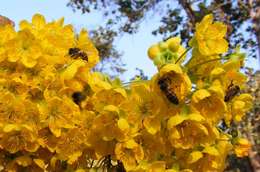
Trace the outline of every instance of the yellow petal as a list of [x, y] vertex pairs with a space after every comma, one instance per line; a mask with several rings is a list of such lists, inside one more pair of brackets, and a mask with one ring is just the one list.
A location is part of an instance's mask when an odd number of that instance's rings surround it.
[[57, 126], [57, 124], [55, 122], [53, 117], [50, 117], [49, 122], [49, 128], [52, 133], [57, 137], [60, 137], [61, 135], [61, 128]]
[[215, 33], [217, 36], [222, 38], [226, 36], [227, 28], [227, 26], [221, 22], [215, 22], [213, 25], [213, 27], [215, 27], [217, 31], [217, 34]]
[[119, 114], [119, 108], [116, 106], [112, 105], [108, 105], [104, 107], [104, 110], [106, 111], [113, 112], [117, 112], [115, 113]]
[[18, 131], [21, 130], [20, 126], [19, 126], [15, 124], [8, 124], [4, 126], [3, 131], [7, 133], [10, 132], [14, 131]]
[[156, 118], [145, 118], [143, 122], [144, 125], [146, 129], [149, 133], [153, 135], [155, 134], [160, 130], [161, 124], [160, 120]]
[[188, 115], [188, 119], [191, 120], [199, 122], [206, 120], [205, 119], [203, 116], [197, 113], [193, 113]]
[[221, 75], [225, 73], [225, 70], [224, 69], [220, 67], [217, 67], [213, 69], [210, 74], [213, 78], [214, 77]]
[[160, 69], [160, 74], [163, 75], [169, 72], [173, 72], [177, 74], [182, 74], [183, 72], [180, 66], [181, 65], [173, 64], [167, 64]]
[[195, 124], [197, 128], [201, 130], [205, 135], [208, 135], [209, 133], [207, 128], [203, 125], [199, 123], [197, 123]]
[[37, 166], [38, 166], [42, 169], [45, 169], [45, 164], [43, 160], [41, 159], [33, 159], [33, 160]]
[[120, 88], [117, 88], [113, 90], [118, 93], [119, 93], [124, 97], [126, 98], [127, 96], [126, 91], [124, 89]]
[[245, 103], [244, 101], [236, 100], [235, 102], [234, 100], [233, 107], [231, 107], [235, 110], [239, 110], [244, 108], [246, 104]]
[[253, 101], [253, 97], [249, 94], [244, 93], [240, 95], [239, 95], [238, 99], [241, 100], [246, 101], [251, 103]]
[[132, 149], [138, 146], [138, 144], [134, 141], [136, 140], [131, 139], [126, 142], [125, 143], [125, 147], [129, 149]]
[[15, 159], [15, 160], [17, 164], [22, 166], [25, 167], [29, 166], [32, 162], [32, 159], [28, 156], [22, 156]]
[[25, 20], [22, 20], [19, 24], [19, 26], [21, 30], [26, 29], [32, 28], [31, 27], [31, 26], [29, 22]]
[[206, 153], [213, 156], [219, 156], [219, 152], [216, 148], [211, 146], [206, 146], [208, 147], [205, 147], [203, 151], [201, 152]]
[[82, 152], [80, 151], [76, 151], [78, 152], [75, 152], [71, 155], [69, 155], [69, 158], [67, 162], [69, 163], [67, 164], [73, 164], [82, 154]]
[[227, 52], [228, 48], [228, 42], [224, 39], [223, 38], [218, 40], [217, 41], [217, 45], [215, 42], [215, 46], [214, 46], [216, 54], [221, 54]]
[[166, 164], [164, 161], [156, 161], [152, 163], [148, 172], [165, 172]]
[[74, 172], [87, 172], [83, 169], [78, 169]]
[[129, 129], [129, 125], [126, 119], [122, 118], [120, 118], [117, 123], [118, 126], [120, 130], [125, 131], [127, 131]]
[[195, 103], [198, 103], [199, 101], [204, 99], [210, 96], [211, 95], [209, 91], [208, 93], [208, 91], [204, 89], [201, 89], [197, 91], [193, 94], [192, 99]]
[[56, 163], [58, 159], [56, 156], [53, 156], [50, 161], [50, 164], [52, 168], [55, 168], [56, 164]]
[[35, 14], [32, 19], [32, 24], [37, 28], [42, 28], [45, 24], [46, 23], [45, 20], [44, 16], [43, 16], [39, 14]]
[[172, 128], [170, 131], [170, 139], [180, 139], [181, 138], [181, 134], [179, 132], [176, 128]]
[[37, 60], [30, 58], [27, 56], [23, 56], [21, 60], [22, 64], [26, 67], [28, 68], [32, 68], [37, 64]]
[[79, 59], [80, 60], [76, 60], [73, 62], [67, 67], [66, 68], [63, 72], [62, 74], [62, 78], [65, 80], [69, 80], [73, 78], [77, 72], [79, 68], [85, 65], [85, 62], [84, 61]]
[[170, 129], [177, 125], [181, 123], [188, 118], [186, 117], [188, 116], [180, 115], [179, 114], [171, 117], [170, 118], [167, 123], [167, 128]]
[[190, 154], [187, 161], [190, 165], [191, 164], [196, 162], [203, 157], [203, 154], [199, 151], [194, 151], [191, 153]]
[[197, 24], [196, 25], [196, 32], [203, 34], [208, 28], [209, 25], [212, 24], [213, 20], [213, 15], [211, 14], [207, 14], [209, 15], [204, 16], [201, 22]]

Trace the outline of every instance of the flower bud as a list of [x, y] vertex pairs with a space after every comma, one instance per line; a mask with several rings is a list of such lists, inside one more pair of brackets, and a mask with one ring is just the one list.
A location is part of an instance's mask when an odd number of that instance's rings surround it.
[[173, 52], [177, 52], [180, 46], [180, 43], [181, 41], [179, 37], [173, 37], [169, 39], [165, 42], [168, 44], [169, 49]]
[[161, 51], [163, 51], [167, 49], [168, 49], [168, 44], [165, 42], [160, 42], [159, 45]]
[[148, 54], [149, 58], [153, 60], [160, 52], [160, 48], [159, 48], [158, 44], [155, 44], [151, 46], [148, 50]]

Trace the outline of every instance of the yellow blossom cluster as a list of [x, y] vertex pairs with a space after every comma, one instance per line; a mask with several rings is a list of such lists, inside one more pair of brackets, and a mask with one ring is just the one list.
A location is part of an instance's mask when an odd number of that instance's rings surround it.
[[[82, 30], [79, 34], [75, 34], [72, 25], [63, 25], [63, 19], [47, 23], [42, 15], [37, 14], [32, 17], [32, 22], [21, 21], [19, 31], [15, 31], [11, 25], [0, 26], [0, 169], [11, 172], [20, 171], [91, 172], [100, 171], [165, 172], [220, 172], [224, 170], [227, 155], [233, 151], [238, 156], [245, 156], [251, 144], [245, 139], [233, 134], [228, 128], [240, 121], [251, 106], [252, 96], [242, 92], [247, 77], [240, 70], [245, 56], [238, 51], [228, 55], [222, 56], [228, 50], [228, 45], [224, 37], [226, 33], [226, 25], [217, 22], [213, 23], [213, 15], [207, 15], [196, 27], [196, 32], [190, 43], [190, 48], [186, 49], [180, 45], [181, 39], [176, 37], [154, 45], [148, 50], [148, 54], [158, 68], [158, 73], [153, 76], [151, 80], [136, 80], [128, 84], [124, 84], [118, 79], [112, 79], [101, 73], [91, 70], [99, 61], [98, 52], [90, 40], [86, 31]], [[186, 62], [185, 58], [187, 53], [192, 48], [192, 57]]]

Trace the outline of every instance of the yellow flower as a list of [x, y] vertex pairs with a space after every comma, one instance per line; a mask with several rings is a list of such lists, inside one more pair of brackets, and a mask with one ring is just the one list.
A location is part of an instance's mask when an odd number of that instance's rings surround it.
[[225, 113], [227, 108], [226, 107], [224, 100], [224, 98], [220, 96], [223, 91], [219, 89], [220, 90], [213, 89], [211, 90], [201, 89], [197, 91], [192, 95], [192, 100], [191, 104], [192, 108], [194, 108], [203, 115], [206, 119], [206, 120], [210, 121], [214, 124], [215, 124], [224, 117], [224, 113]]
[[14, 27], [13, 27], [9, 25], [4, 25], [6, 26], [2, 26], [0, 30], [0, 35], [3, 35], [1, 36], [0, 45], [2, 46], [7, 42], [10, 40], [12, 40], [16, 35], [16, 33]]
[[121, 161], [122, 161], [127, 172], [128, 171], [135, 169], [137, 167], [137, 163], [142, 160], [143, 160], [144, 156], [144, 153], [142, 147], [137, 143], [133, 140], [129, 140], [123, 143], [117, 143], [115, 149], [115, 154], [117, 159]]
[[15, 49], [11, 50], [8, 50], [8, 61], [12, 62], [16, 62], [19, 58], [21, 61], [21, 62], [25, 67], [30, 68], [34, 67], [37, 63], [37, 59], [42, 55], [40, 46], [34, 35], [28, 30], [23, 30], [18, 32], [17, 38], [12, 41], [14, 42], [10, 42], [10, 44], [13, 43], [12, 49], [13, 48]]
[[15, 30], [13, 29], [15, 28], [9, 25], [5, 25], [4, 27], [1, 27], [0, 31], [0, 35], [3, 35], [1, 36], [0, 45], [0, 62], [4, 61], [6, 59], [8, 50], [9, 49], [13, 48], [8, 46], [11, 44], [8, 43], [9, 41], [12, 42], [11, 40], [15, 38], [16, 34]]
[[168, 120], [167, 127], [169, 131], [169, 140], [171, 143], [173, 147], [178, 148], [187, 149], [192, 148], [201, 144], [213, 143], [216, 138], [217, 138], [219, 133], [218, 133], [217, 129], [210, 125], [206, 123], [205, 124], [205, 119], [199, 114], [193, 113], [185, 116], [181, 115], [177, 115], [173, 116]]
[[39, 14], [35, 14], [32, 19], [32, 24], [35, 28], [40, 29], [44, 27], [46, 23], [44, 16], [43, 16]]
[[200, 53], [207, 56], [219, 54], [224, 53], [226, 52], [228, 48], [228, 44], [226, 40], [224, 38], [226, 34], [227, 30], [227, 28], [223, 23], [219, 22], [214, 22], [213, 24], [213, 16], [214, 15], [210, 14], [204, 17], [200, 23], [196, 24], [196, 30], [195, 35], [194, 37], [190, 43], [192, 46], [198, 47]]
[[185, 166], [194, 171], [210, 172], [211, 171], [223, 171], [225, 167], [225, 162], [227, 155], [227, 154], [230, 150], [230, 143], [229, 146], [227, 141], [222, 141], [216, 144], [199, 148], [201, 150], [197, 150], [197, 149], [191, 151], [191, 153], [184, 155], [187, 163]]
[[163, 161], [154, 161], [150, 166], [148, 170], [148, 172], [165, 172], [166, 167], [166, 163]]
[[[184, 102], [186, 97], [190, 92], [191, 88], [191, 82], [187, 74], [183, 71], [179, 65], [173, 64], [167, 64], [160, 69], [159, 74], [155, 75], [153, 79], [153, 90], [157, 92], [160, 95], [165, 94], [163, 90], [161, 90], [160, 85], [158, 82], [160, 78], [167, 78], [166, 81], [168, 86], [167, 90], [170, 90], [175, 93], [177, 98], [179, 102]], [[166, 99], [166, 95], [162, 95], [165, 97]]]
[[37, 131], [31, 127], [27, 125], [7, 124], [3, 126], [3, 132], [4, 132], [0, 142], [1, 147], [2, 147], [11, 153], [15, 153], [19, 151], [25, 150], [31, 152], [35, 152], [38, 148], [39, 146], [37, 142]]
[[160, 132], [161, 126], [161, 121], [162, 117], [158, 115], [154, 115], [154, 116], [145, 117], [143, 121], [143, 124], [146, 129], [149, 133], [153, 135], [157, 133], [159, 130]]
[[234, 148], [236, 156], [241, 157], [248, 156], [249, 150], [251, 149], [251, 145], [247, 139], [242, 138], [238, 138], [236, 141]]
[[0, 91], [1, 96], [0, 99], [0, 121], [7, 122], [14, 122], [21, 123], [23, 120], [24, 119], [25, 107], [21, 98], [17, 97], [15, 97], [15, 95], [9, 92], [4, 92]]
[[50, 130], [48, 130], [50, 129], [46, 127], [39, 130], [39, 136], [38, 140], [37, 140], [40, 146], [44, 148], [47, 148], [50, 152], [54, 152], [56, 150], [56, 146], [58, 141], [58, 138], [54, 136]]
[[[150, 82], [139, 82], [137, 83], [132, 83], [131, 86], [131, 93], [128, 98], [128, 99], [121, 107], [125, 110], [128, 115], [128, 120], [132, 125], [136, 125], [138, 123], [140, 124], [143, 119], [147, 117], [151, 119], [148, 121], [152, 120], [151, 118], [155, 118], [157, 116], [162, 116], [158, 114], [166, 114], [167, 107], [165, 105], [164, 100], [156, 95], [151, 88]], [[131, 106], [128, 105], [131, 104]]]
[[56, 148], [56, 151], [60, 160], [67, 160], [69, 164], [71, 164], [75, 162], [82, 154], [83, 150], [83, 144], [85, 140], [84, 139], [86, 138], [83, 132], [78, 129], [71, 129], [67, 132], [62, 134], [58, 141]]
[[77, 120], [76, 122], [74, 117], [78, 115], [78, 109], [74, 103], [68, 98], [64, 98], [62, 99], [58, 97], [53, 97], [49, 99], [47, 99], [47, 104], [42, 104], [39, 106], [40, 112], [42, 116], [42, 120], [46, 120], [47, 123], [52, 133], [58, 138], [61, 134], [61, 129], [64, 128], [73, 128], [74, 126], [78, 121]]
[[233, 62], [229, 62], [228, 61], [229, 65], [223, 64], [224, 65], [220, 65], [212, 70], [210, 76], [210, 80], [219, 80], [223, 86], [224, 91], [225, 90], [228, 90], [228, 88], [231, 84], [239, 86], [241, 88], [242, 88], [246, 81], [246, 77], [243, 73], [239, 72], [240, 67], [236, 68], [238, 67], [232, 65]]
[[167, 155], [171, 153], [170, 150], [172, 148], [168, 149], [167, 150], [167, 145], [169, 148], [169, 143], [166, 138], [164, 133], [162, 132], [158, 132], [155, 134], [150, 134], [148, 131], [144, 130], [136, 137], [141, 139], [142, 146], [145, 154], [145, 159], [148, 161], [153, 161], [157, 159], [159, 157], [163, 155]]
[[94, 105], [96, 109], [101, 110], [107, 105], [111, 105], [118, 106], [123, 103], [124, 99], [125, 101], [127, 97], [126, 91], [122, 88], [115, 88], [111, 89], [105, 89], [101, 91], [98, 92], [94, 95], [92, 100]]
[[239, 122], [241, 121], [243, 116], [251, 109], [252, 105], [252, 103], [253, 99], [251, 95], [247, 94], [244, 93], [234, 98], [230, 104], [228, 104], [228, 110], [226, 118], [225, 118], [228, 123], [233, 119], [234, 121]]

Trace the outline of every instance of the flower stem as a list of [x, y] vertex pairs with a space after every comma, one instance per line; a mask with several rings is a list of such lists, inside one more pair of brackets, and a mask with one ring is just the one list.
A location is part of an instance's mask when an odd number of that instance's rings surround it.
[[180, 57], [176, 60], [175, 64], [177, 64], [182, 57], [190, 50], [191, 50], [191, 47], [189, 47]]

